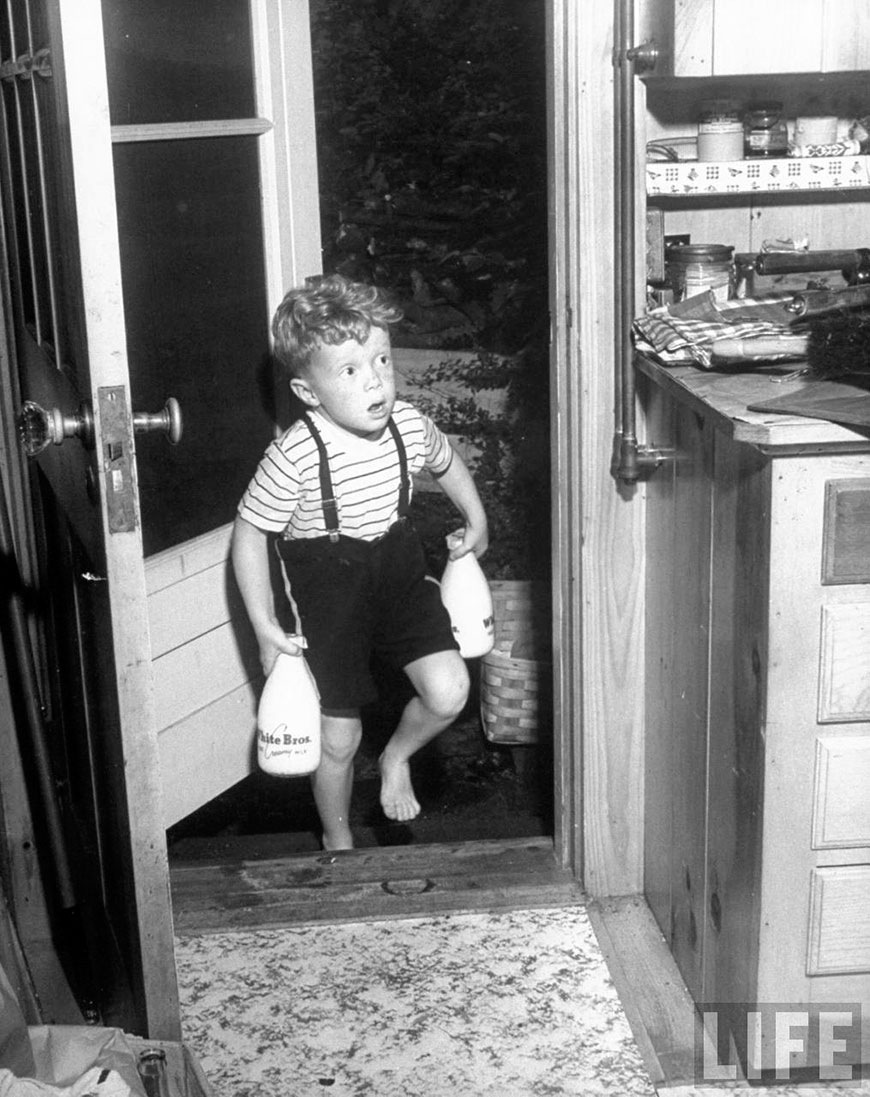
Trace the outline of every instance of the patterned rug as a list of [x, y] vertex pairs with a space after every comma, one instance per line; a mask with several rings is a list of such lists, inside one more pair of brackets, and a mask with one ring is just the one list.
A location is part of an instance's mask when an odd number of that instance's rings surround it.
[[351, 924], [324, 924], [183, 938], [176, 942], [185, 1040], [199, 1059], [217, 1097], [290, 1097], [327, 1093], [335, 1097], [526, 1097], [546, 1095], [650, 1095], [654, 1094], [583, 907], [463, 914]]

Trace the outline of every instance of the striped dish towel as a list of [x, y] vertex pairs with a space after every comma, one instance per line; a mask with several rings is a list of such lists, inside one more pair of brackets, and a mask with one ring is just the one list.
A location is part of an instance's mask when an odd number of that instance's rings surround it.
[[633, 322], [633, 338], [636, 349], [651, 355], [664, 364], [695, 364], [707, 369], [712, 368], [712, 344], [719, 339], [792, 334], [791, 323], [794, 317], [783, 307], [794, 298], [791, 293], [774, 293], [753, 298], [735, 299], [722, 302], [715, 299], [711, 290], [677, 304], [653, 310]]

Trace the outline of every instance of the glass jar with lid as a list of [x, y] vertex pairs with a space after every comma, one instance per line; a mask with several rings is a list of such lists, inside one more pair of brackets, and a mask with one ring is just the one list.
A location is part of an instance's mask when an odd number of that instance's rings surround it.
[[688, 244], [671, 246], [667, 249], [665, 267], [667, 280], [673, 292], [675, 303], [709, 290], [717, 301], [725, 301], [735, 295], [735, 271], [732, 246], [717, 244]]
[[749, 105], [744, 116], [744, 154], [746, 158], [767, 157], [786, 157], [788, 153], [788, 140], [787, 125], [783, 115], [782, 103], [773, 101]]
[[744, 131], [739, 104], [733, 99], [706, 99], [701, 102], [699, 115], [697, 136], [698, 160], [703, 162], [728, 161], [742, 160], [743, 156]]

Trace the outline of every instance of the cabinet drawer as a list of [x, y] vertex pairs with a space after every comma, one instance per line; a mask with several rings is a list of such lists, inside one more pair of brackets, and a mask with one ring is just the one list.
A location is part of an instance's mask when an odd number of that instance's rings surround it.
[[816, 740], [816, 747], [813, 806], [812, 848], [817, 849], [846, 848], [870, 846], [870, 736], [823, 735]]
[[823, 585], [870, 583], [870, 479], [829, 480], [825, 486], [824, 525], [822, 571]]
[[812, 871], [810, 919], [806, 975], [813, 976], [862, 973], [870, 971], [870, 865], [819, 867]]
[[821, 606], [821, 651], [817, 721], [824, 724], [865, 721], [870, 720], [870, 602], [854, 602]]

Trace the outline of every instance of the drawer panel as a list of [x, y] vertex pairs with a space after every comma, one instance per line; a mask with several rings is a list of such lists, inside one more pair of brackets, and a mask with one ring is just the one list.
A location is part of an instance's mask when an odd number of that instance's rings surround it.
[[815, 868], [811, 876], [811, 901], [806, 974], [813, 976], [870, 972], [870, 865], [852, 865]]
[[829, 480], [825, 486], [825, 501], [822, 576], [822, 584], [870, 583], [870, 479]]
[[823, 606], [821, 612], [821, 659], [817, 718], [819, 723], [870, 721], [870, 602], [856, 602]]
[[817, 738], [814, 783], [812, 844], [814, 849], [821, 849], [870, 846], [870, 736], [826, 736]]

